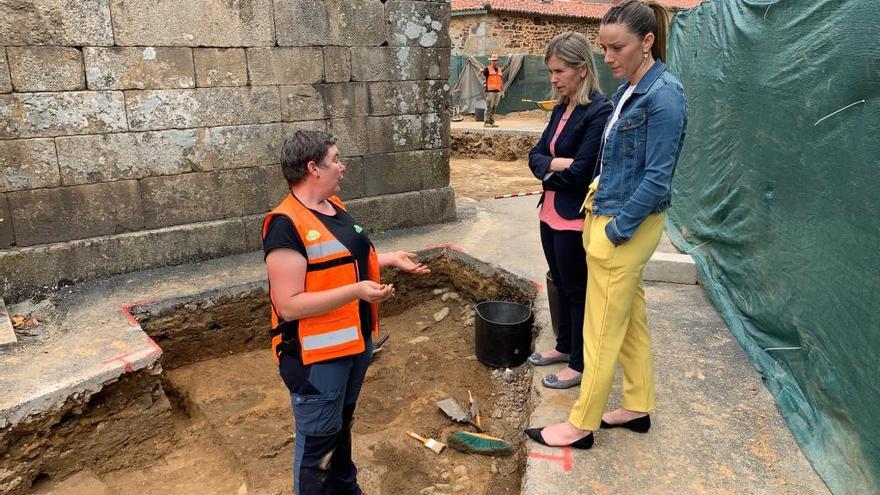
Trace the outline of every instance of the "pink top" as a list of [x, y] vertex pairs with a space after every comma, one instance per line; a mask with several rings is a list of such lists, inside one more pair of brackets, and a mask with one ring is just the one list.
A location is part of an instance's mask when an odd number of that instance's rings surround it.
[[[555, 191], [544, 191], [544, 199], [539, 214], [539, 220], [545, 223], [554, 230], [579, 231], [583, 231], [584, 219], [579, 218], [575, 219], [566, 219], [560, 216], [556, 210], [555, 205]], [[567, 122], [569, 117], [564, 114], [558, 124], [554, 135], [550, 143], [550, 149], [551, 155], [555, 157], [555, 145], [556, 141]]]

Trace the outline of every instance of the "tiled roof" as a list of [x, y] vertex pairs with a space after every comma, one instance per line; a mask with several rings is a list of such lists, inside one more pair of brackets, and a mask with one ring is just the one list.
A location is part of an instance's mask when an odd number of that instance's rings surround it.
[[[601, 19], [612, 5], [611, 3], [593, 3], [574, 0], [553, 0], [548, 3], [537, 0], [452, 0], [451, 7], [453, 12], [480, 10], [486, 9], [499, 12], [512, 12], [536, 14], [551, 16]], [[674, 9], [687, 9], [699, 5], [704, 0], [658, 0], [661, 4]]]

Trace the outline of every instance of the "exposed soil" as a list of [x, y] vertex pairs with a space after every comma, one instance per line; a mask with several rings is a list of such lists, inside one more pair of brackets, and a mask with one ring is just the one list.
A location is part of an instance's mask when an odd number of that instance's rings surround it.
[[450, 158], [450, 182], [455, 191], [456, 196], [477, 200], [493, 198], [497, 195], [537, 191], [541, 191], [541, 183], [530, 173], [527, 160], [523, 158], [515, 161], [501, 161], [485, 158], [459, 158]]
[[451, 133], [450, 140], [451, 153], [453, 157], [467, 157], [472, 158], [485, 157], [503, 161], [513, 161], [525, 157], [538, 141], [538, 137], [526, 136], [516, 136], [482, 133], [456, 130]]
[[[398, 297], [384, 308], [383, 332], [390, 336], [368, 371], [353, 429], [353, 457], [359, 468], [359, 481], [366, 494], [518, 494], [525, 462], [522, 430], [527, 421], [530, 367], [493, 371], [475, 360], [473, 338], [473, 300], [503, 298], [525, 302], [532, 296], [525, 281], [505, 284], [498, 271], [478, 263], [463, 268], [450, 270], [448, 257], [431, 264], [436, 270], [428, 280], [391, 273], [388, 278], [398, 285]], [[278, 494], [291, 492], [294, 427], [288, 393], [267, 348], [249, 351], [250, 341], [233, 344], [240, 352], [196, 362], [188, 345], [179, 346], [175, 357], [188, 365], [176, 367], [170, 362], [162, 376], [164, 390], [173, 405], [173, 445], [167, 447], [161, 459], [109, 472], [86, 464], [81, 472], [61, 482], [39, 482], [32, 494], [85, 495], [122, 493], [161, 494], [203, 493], [208, 494]], [[403, 434], [406, 429], [443, 441], [451, 431], [472, 431], [469, 426], [452, 423], [436, 406], [438, 400], [453, 396], [467, 408], [468, 389], [480, 400], [484, 427], [492, 434], [509, 440], [517, 455], [497, 458], [464, 454], [448, 448], [439, 456]], [[252, 288], [233, 291], [242, 297], [213, 293], [210, 304], [178, 301], [155, 309], [163, 336], [174, 325], [173, 306], [178, 306], [180, 328], [188, 327], [218, 302], [222, 314], [224, 308], [258, 308], [260, 294]], [[445, 308], [450, 311], [438, 323], [433, 316]], [[226, 321], [217, 323], [224, 332], [232, 328]], [[211, 345], [211, 355], [221, 355], [217, 346]], [[456, 273], [454, 285], [448, 273]], [[209, 327], [201, 332], [217, 332]]]

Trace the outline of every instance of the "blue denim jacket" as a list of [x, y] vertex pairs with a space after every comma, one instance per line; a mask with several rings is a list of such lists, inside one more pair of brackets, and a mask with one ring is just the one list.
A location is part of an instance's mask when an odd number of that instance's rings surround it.
[[[639, 82], [629, 99], [625, 103], [617, 121], [611, 129], [600, 153], [602, 169], [598, 187], [593, 200], [592, 214], [614, 216], [613, 220], [607, 224], [605, 231], [610, 241], [617, 245], [629, 240], [639, 226], [649, 214], [666, 210], [671, 205], [671, 188], [673, 175], [687, 129], [687, 106], [682, 85], [667, 69], [665, 64], [657, 60]], [[629, 84], [625, 83], [619, 87], [612, 99], [615, 107]]]

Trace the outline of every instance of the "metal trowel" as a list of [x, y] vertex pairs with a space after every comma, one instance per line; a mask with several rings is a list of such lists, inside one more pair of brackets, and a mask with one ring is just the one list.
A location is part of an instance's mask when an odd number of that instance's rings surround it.
[[437, 402], [437, 406], [451, 419], [457, 422], [471, 424], [479, 433], [484, 431], [475, 421], [473, 416], [466, 410], [453, 398], [448, 398]]

